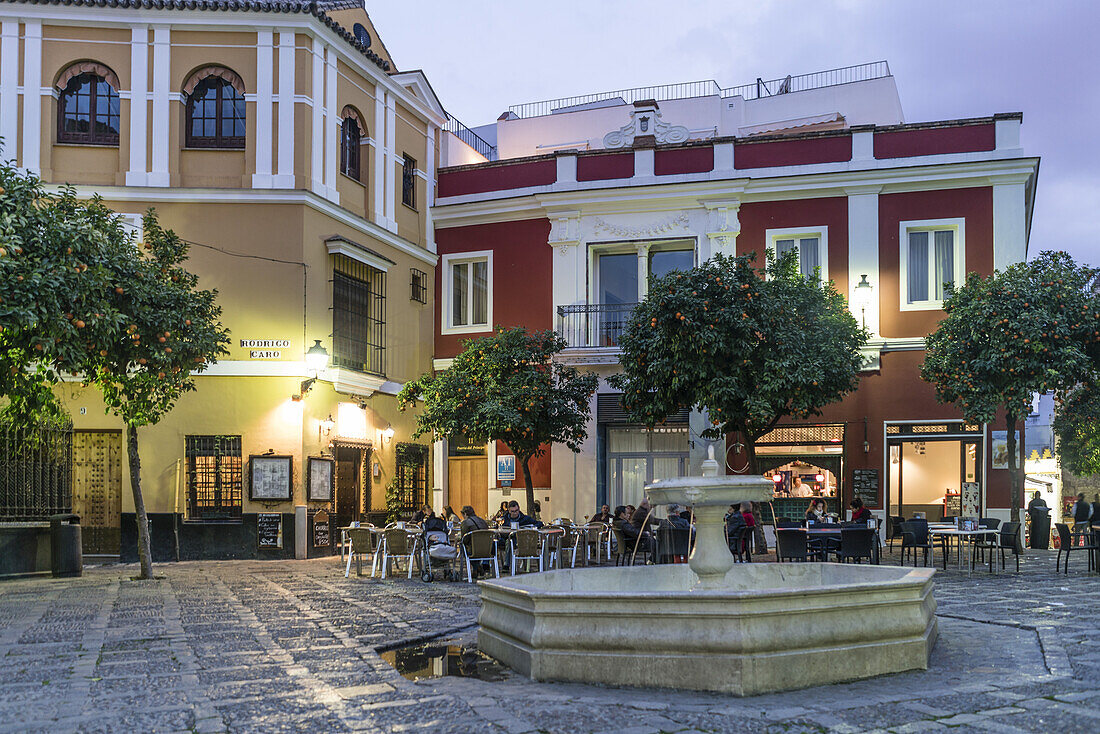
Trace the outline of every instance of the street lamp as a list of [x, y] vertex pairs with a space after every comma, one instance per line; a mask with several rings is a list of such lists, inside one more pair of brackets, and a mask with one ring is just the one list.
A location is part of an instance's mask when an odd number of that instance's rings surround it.
[[321, 343], [321, 340], [315, 338], [314, 343], [305, 353], [305, 361], [307, 369], [314, 374], [313, 376], [301, 382], [299, 394], [291, 397], [295, 400], [300, 400], [311, 390], [313, 385], [316, 381], [319, 373], [327, 367], [328, 361], [328, 353]]
[[855, 285], [853, 291], [853, 304], [860, 306], [862, 320], [862, 326], [866, 329], [866, 309], [872, 302], [873, 285], [869, 283], [867, 274], [861, 274], [861, 281]]

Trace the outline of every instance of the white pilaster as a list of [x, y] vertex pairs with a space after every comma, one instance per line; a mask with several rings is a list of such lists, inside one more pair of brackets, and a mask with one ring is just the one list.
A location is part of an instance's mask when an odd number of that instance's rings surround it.
[[18, 153], [18, 105], [19, 21], [6, 19], [0, 22], [0, 133], [1, 157], [6, 160], [16, 160]]
[[557, 154], [556, 159], [556, 183], [559, 187], [563, 185], [570, 186], [577, 183], [577, 156], [576, 151], [562, 151]]
[[1026, 228], [1026, 203], [1024, 182], [1012, 182], [1008, 183], [994, 183], [992, 188], [993, 198], [993, 243], [994, 267], [1000, 271], [1015, 263], [1023, 262], [1026, 258], [1027, 239]]
[[131, 28], [131, 66], [129, 140], [129, 167], [124, 180], [127, 186], [145, 186], [147, 182], [148, 106], [148, 65], [149, 61], [148, 26], [136, 25]]
[[439, 128], [433, 124], [429, 122], [427, 127], [428, 133], [426, 144], [426, 158], [424, 170], [426, 174], [425, 199], [423, 206], [425, 214], [425, 245], [430, 252], [436, 252], [436, 244], [434, 238], [434, 227], [431, 208], [434, 203], [436, 176], [436, 144]]
[[867, 328], [873, 339], [879, 335], [879, 304], [882, 288], [882, 279], [879, 267], [879, 238], [878, 193], [881, 187], [861, 187], [848, 189], [848, 223], [849, 255], [848, 292], [846, 296], [851, 304], [853, 297], [853, 289], [865, 273], [873, 288], [871, 302], [864, 311], [853, 305], [851, 309], [857, 321], [865, 320]]
[[339, 165], [339, 110], [337, 106], [337, 58], [335, 50], [331, 47], [327, 49], [326, 60], [325, 117], [324, 123], [325, 146], [325, 186], [327, 198], [336, 203], [340, 202], [336, 182]]
[[655, 152], [653, 148], [639, 148], [634, 150], [635, 160], [635, 165], [634, 176], [637, 178], [646, 178], [654, 176], [654, 166]]
[[648, 259], [650, 247], [649, 243], [639, 244], [637, 248], [638, 264], [638, 302], [644, 300], [648, 293], [648, 276], [649, 268]]
[[324, 196], [324, 175], [323, 171], [324, 161], [324, 106], [323, 101], [325, 62], [324, 57], [326, 50], [325, 45], [315, 37], [312, 42], [312, 79], [310, 93], [312, 99], [311, 118], [311, 148], [310, 187], [312, 192]]
[[41, 73], [42, 67], [42, 29], [40, 21], [27, 21], [24, 25], [23, 106], [22, 168], [37, 175], [40, 171], [41, 159], [41, 105], [40, 89], [42, 85]]
[[852, 137], [852, 161], [866, 162], [874, 159], [873, 144], [873, 131], [867, 130], [853, 132]]
[[374, 129], [372, 135], [374, 142], [374, 170], [372, 183], [374, 196], [374, 222], [380, 226], [385, 227], [386, 223], [384, 201], [385, 172], [386, 158], [384, 141], [385, 137], [385, 101], [387, 92], [380, 87], [375, 87]]
[[396, 152], [396, 119], [395, 98], [391, 95], [387, 95], [386, 108], [385, 146], [387, 162], [385, 166], [386, 183], [385, 188], [386, 228], [393, 232], [397, 232], [396, 215], [396, 203], [400, 193], [400, 178], [398, 174], [398, 167], [401, 162], [398, 158]]
[[273, 188], [272, 170], [273, 112], [273, 31], [262, 30], [257, 33], [257, 67], [255, 167], [252, 182], [253, 188]]
[[283, 31], [279, 33], [278, 60], [279, 69], [278, 82], [278, 121], [277, 172], [273, 184], [275, 188], [294, 188], [294, 157], [295, 145], [294, 122], [295, 70], [294, 56], [295, 52], [295, 33]]
[[1008, 150], [1019, 150], [1021, 146], [1020, 130], [1021, 128], [1021, 120], [1017, 118], [1001, 118], [995, 120], [995, 147], [997, 151]]
[[734, 170], [734, 146], [732, 142], [725, 142], [714, 144], [714, 172], [716, 176], [720, 175], [725, 176]]
[[170, 78], [170, 27], [153, 27], [152, 123], [150, 132], [152, 145], [152, 164], [146, 183], [151, 186], [166, 187], [170, 186], [169, 163], [169, 149], [171, 141], [170, 109], [171, 103]]

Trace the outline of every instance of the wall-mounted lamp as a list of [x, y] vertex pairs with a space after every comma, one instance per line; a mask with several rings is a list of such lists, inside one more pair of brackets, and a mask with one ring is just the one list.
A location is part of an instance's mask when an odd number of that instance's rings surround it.
[[395, 430], [391, 425], [381, 431], [384, 444], [388, 444], [393, 438], [395, 434]]
[[862, 326], [866, 329], [866, 309], [872, 302], [873, 285], [869, 283], [867, 274], [861, 274], [861, 280], [853, 287], [853, 303], [860, 307], [862, 319]]
[[319, 422], [319, 441], [322, 436], [329, 436], [335, 426], [335, 422], [331, 414], [327, 418]]
[[328, 353], [319, 340], [315, 339], [314, 344], [305, 352], [305, 360], [307, 369], [313, 373], [313, 376], [301, 382], [299, 393], [295, 396], [291, 397], [295, 400], [300, 400], [310, 391], [317, 380], [319, 372], [326, 368], [328, 363]]

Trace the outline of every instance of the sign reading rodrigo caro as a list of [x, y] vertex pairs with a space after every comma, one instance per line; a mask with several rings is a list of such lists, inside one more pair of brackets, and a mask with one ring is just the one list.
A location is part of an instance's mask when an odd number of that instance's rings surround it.
[[290, 347], [290, 340], [281, 339], [269, 340], [262, 340], [240, 339], [239, 342], [241, 348], [250, 350], [248, 355], [252, 359], [280, 359], [282, 355], [281, 349], [285, 349]]

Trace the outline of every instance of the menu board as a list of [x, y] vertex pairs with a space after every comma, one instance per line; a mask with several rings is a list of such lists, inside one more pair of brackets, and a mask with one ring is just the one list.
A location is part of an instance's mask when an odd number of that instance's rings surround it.
[[249, 456], [250, 472], [250, 499], [264, 501], [287, 501], [291, 499], [292, 482], [291, 478], [292, 456], [257, 455]]
[[278, 513], [258, 513], [257, 518], [257, 526], [258, 548], [266, 548], [279, 549], [283, 548], [282, 515]]
[[968, 517], [978, 517], [980, 514], [980, 506], [979, 485], [975, 482], [965, 482], [962, 484], [961, 503], [961, 515]]
[[878, 499], [879, 493], [879, 469], [855, 469], [853, 481], [853, 495], [861, 500], [865, 506], [876, 506], [880, 503]]
[[322, 510], [314, 515], [313, 522], [313, 543], [314, 547], [330, 547], [331, 543], [329, 517], [327, 513]]
[[961, 495], [956, 494], [952, 495], [945, 495], [944, 504], [944, 517], [958, 517], [962, 515], [962, 500]]
[[334, 476], [334, 460], [330, 458], [316, 457], [308, 457], [307, 483], [308, 501], [316, 501], [331, 502], [333, 496]]

